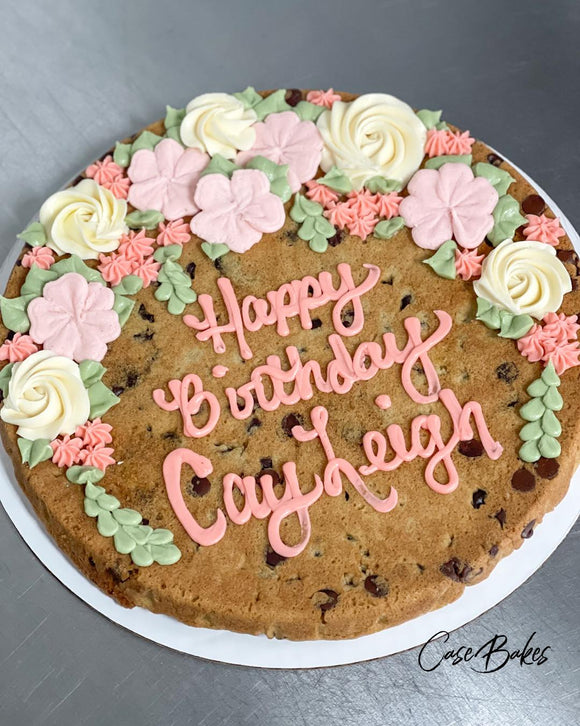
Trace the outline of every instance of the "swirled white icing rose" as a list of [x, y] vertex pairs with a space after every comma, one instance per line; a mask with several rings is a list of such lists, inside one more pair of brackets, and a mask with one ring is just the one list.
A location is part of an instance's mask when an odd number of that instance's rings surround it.
[[124, 222], [127, 211], [127, 204], [125, 200], [118, 199], [107, 189], [99, 185], [93, 179], [84, 179], [75, 186], [55, 193], [45, 201], [40, 210], [39, 219], [45, 230], [47, 237], [47, 245], [59, 254], [72, 253], [83, 259], [98, 259], [99, 254], [112, 252], [118, 248], [120, 237], [129, 230]]
[[198, 149], [211, 155], [219, 154], [228, 159], [234, 159], [238, 152], [250, 149], [255, 141], [256, 134], [252, 125], [258, 120], [254, 109], [246, 109], [243, 103], [233, 96], [225, 93], [208, 93], [197, 97], [188, 103], [185, 116], [181, 124], [180, 133], [182, 141], [185, 146]]
[[483, 298], [502, 310], [506, 310], [515, 315], [526, 314], [541, 320], [548, 312], [556, 312], [562, 303], [563, 295], [571, 291], [571, 280], [562, 262], [557, 258], [555, 249], [547, 244], [531, 240], [517, 242], [507, 239], [495, 248], [483, 261], [481, 278], [474, 282], [474, 290], [479, 297]]
[[351, 102], [336, 101], [330, 110], [324, 111], [316, 122], [324, 142], [321, 164], [322, 170], [327, 171], [333, 166], [340, 168], [348, 177], [356, 190], [360, 190], [366, 181], [374, 176], [381, 176], [406, 184], [423, 160], [426, 137], [426, 128], [410, 106], [396, 98], [386, 94], [366, 94]]
[[41, 350], [31, 355], [22, 362], [14, 365], [9, 383], [8, 395], [0, 412], [0, 417], [7, 423], [18, 426], [17, 434], [29, 440], [46, 439], [52, 440], [62, 434], [73, 434], [77, 426], [86, 422], [89, 416], [90, 408], [88, 393], [83, 383], [77, 363], [68, 358], [56, 355], [49, 350]]

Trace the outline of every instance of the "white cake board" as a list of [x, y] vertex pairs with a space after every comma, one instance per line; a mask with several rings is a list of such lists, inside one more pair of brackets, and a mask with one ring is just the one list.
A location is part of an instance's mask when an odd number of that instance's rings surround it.
[[[42, 525], [15, 479], [11, 461], [3, 448], [0, 454], [0, 501], [22, 537], [41, 562], [71, 591], [100, 613], [121, 626], [145, 638], [178, 651], [210, 660], [239, 665], [266, 668], [310, 668], [350, 664], [386, 656], [418, 646], [440, 631], [452, 631], [463, 626], [500, 602], [518, 588], [545, 562], [567, 535], [580, 513], [580, 469], [575, 473], [566, 496], [535, 530], [532, 538], [524, 542], [521, 548], [499, 562], [489, 577], [479, 584], [468, 587], [458, 600], [439, 609], [378, 633], [350, 640], [296, 642], [188, 626], [168, 616], [156, 614], [141, 608], [125, 609], [85, 578], [59, 549]], [[580, 237], [550, 197], [522, 171], [513, 165], [535, 187], [558, 217], [577, 250], [580, 250]], [[19, 242], [0, 268], [0, 289], [3, 289], [21, 247]]]

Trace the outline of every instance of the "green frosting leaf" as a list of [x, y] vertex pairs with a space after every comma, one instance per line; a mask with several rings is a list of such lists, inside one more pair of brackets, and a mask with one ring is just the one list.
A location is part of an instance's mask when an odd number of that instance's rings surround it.
[[125, 216], [125, 221], [128, 226], [133, 229], [142, 228], [149, 230], [155, 229], [159, 224], [165, 220], [164, 216], [160, 211], [154, 210], [145, 210], [143, 211], [137, 210]]
[[517, 200], [510, 195], [505, 194], [499, 198], [497, 204], [492, 213], [494, 221], [494, 226], [487, 236], [494, 246], [495, 246], [507, 239], [512, 239], [516, 229], [520, 226], [527, 223], [527, 219], [520, 214], [520, 206]]
[[325, 253], [328, 247], [328, 243], [327, 239], [324, 235], [316, 233], [309, 241], [309, 246], [311, 250], [318, 253]]
[[392, 237], [404, 227], [405, 225], [403, 218], [399, 216], [398, 217], [394, 217], [388, 220], [382, 220], [374, 227], [373, 235], [381, 239], [388, 239]]
[[500, 337], [517, 340], [527, 333], [533, 325], [533, 319], [528, 315], [519, 315], [515, 316], [509, 312], [501, 310], [500, 313], [500, 329], [498, 333]]
[[423, 262], [429, 266], [441, 277], [448, 279], [456, 279], [455, 252], [458, 245], [452, 240], [448, 240], [442, 244], [434, 254]]
[[178, 109], [167, 105], [166, 108], [166, 115], [164, 120], [164, 124], [166, 132], [166, 136], [182, 143], [180, 132], [180, 126], [186, 114], [185, 108]]
[[519, 433], [519, 437], [525, 443], [520, 447], [519, 454], [520, 458], [527, 462], [536, 462], [540, 457], [549, 458], [557, 458], [561, 452], [561, 447], [557, 439], [561, 434], [562, 430], [561, 425], [553, 411], [563, 408], [563, 401], [558, 389], [560, 380], [556, 373], [551, 360], [539, 377], [527, 387], [527, 393], [533, 398], [520, 408], [519, 414], [524, 420], [530, 422], [523, 426]]
[[174, 261], [180, 258], [183, 250], [182, 246], [178, 244], [173, 244], [171, 245], [158, 247], [155, 251], [154, 256], [155, 261], [162, 263], [166, 262], [168, 260], [172, 260]]
[[113, 307], [119, 318], [119, 322], [122, 328], [129, 318], [135, 304], [135, 301], [128, 298], [123, 295], [115, 294], [115, 297]]
[[561, 447], [558, 441], [554, 437], [544, 434], [538, 442], [538, 449], [542, 457], [547, 458], [557, 458], [561, 453]]
[[262, 97], [255, 90], [253, 86], [249, 86], [243, 91], [232, 94], [239, 100], [243, 103], [246, 109], [254, 108], [256, 105], [262, 101]]
[[548, 389], [548, 385], [543, 382], [540, 377], [540, 379], [536, 379], [533, 383], [528, 386], [526, 390], [528, 394], [532, 397], [541, 397], [546, 393]]
[[85, 388], [89, 388], [95, 383], [101, 380], [106, 370], [106, 369], [100, 362], [88, 359], [79, 363], [79, 372]]
[[531, 440], [536, 441], [540, 439], [543, 434], [543, 427], [540, 420], [536, 420], [528, 423], [520, 430], [519, 436], [522, 441], [526, 442]]
[[302, 239], [309, 242], [309, 246], [311, 250], [318, 253], [322, 253], [326, 251], [328, 247], [328, 239], [334, 236], [337, 233], [334, 227], [323, 215], [323, 209], [321, 205], [308, 199], [300, 194], [296, 194], [294, 203], [289, 216], [295, 221], [301, 225], [298, 231], [298, 236]]
[[425, 163], [425, 168], [438, 170], [443, 165], [447, 163], [464, 163], [471, 167], [472, 161], [472, 154], [467, 154], [465, 155], [449, 155], [439, 156], [428, 159]]
[[422, 109], [416, 112], [416, 114], [421, 121], [428, 130], [439, 126], [437, 124], [441, 124], [441, 120], [442, 110], [435, 110]]
[[230, 178], [234, 172], [240, 168], [235, 163], [219, 154], [215, 154], [210, 160], [207, 166], [203, 170], [200, 175], [200, 178], [206, 175], [218, 173]]
[[201, 247], [203, 252], [213, 261], [218, 258], [221, 257], [229, 252], [229, 248], [224, 244], [214, 244], [206, 242], [202, 242]]
[[525, 442], [520, 448], [518, 454], [521, 460], [525, 462], [530, 463], [538, 461], [541, 456], [538, 447], [538, 442], [535, 440], [531, 440]]
[[42, 246], [46, 244], [47, 240], [46, 234], [43, 225], [39, 222], [30, 223], [27, 228], [17, 235], [17, 238], [22, 240], [29, 245], [33, 247], [38, 246]]
[[131, 161], [131, 144], [127, 144], [119, 142], [117, 142], [114, 150], [113, 157], [113, 161], [119, 166], [124, 168], [129, 166]]
[[501, 324], [500, 311], [495, 306], [483, 298], [477, 297], [477, 306], [476, 319], [482, 321], [489, 329], [499, 329]]
[[560, 423], [552, 410], [547, 409], [543, 415], [541, 421], [541, 425], [543, 432], [551, 436], [555, 437], [559, 437], [562, 432], [562, 428]]
[[322, 177], [316, 180], [320, 184], [325, 186], [340, 194], [346, 194], [352, 190], [352, 185], [349, 179], [343, 171], [334, 166], [332, 166], [330, 170]]
[[90, 412], [89, 417], [91, 420], [98, 417], [102, 417], [111, 407], [119, 403], [119, 399], [100, 379], [87, 388], [90, 405]]
[[19, 437], [17, 441], [23, 463], [28, 463], [29, 468], [34, 468], [38, 463], [52, 458], [53, 454], [49, 439], [38, 439], [33, 441]]
[[556, 372], [552, 361], [549, 362], [543, 371], [541, 375], [541, 380], [548, 386], [554, 386], [558, 387], [561, 383], [560, 379]]
[[550, 386], [547, 392], [542, 398], [542, 402], [546, 408], [552, 411], [560, 411], [563, 407], [563, 400], [561, 395], [555, 386]]
[[402, 189], [402, 185], [400, 181], [386, 178], [381, 176], [374, 176], [367, 180], [364, 185], [371, 193], [387, 193], [395, 191], [399, 191]]
[[156, 134], [150, 131], [144, 130], [131, 145], [131, 156], [133, 156], [135, 152], [142, 149], [153, 150], [163, 137]]
[[301, 99], [295, 107], [291, 108], [299, 117], [302, 121], [310, 121], [315, 122], [325, 109], [325, 108]]
[[508, 188], [515, 180], [508, 172], [498, 167], [488, 163], [480, 162], [473, 165], [473, 172], [476, 177], [485, 177], [494, 187], [500, 197], [506, 194]]
[[263, 156], [258, 155], [254, 157], [246, 164], [246, 168], [260, 170], [267, 176], [270, 183], [270, 191], [278, 196], [285, 203], [290, 199], [292, 192], [288, 180], [288, 165], [279, 165]]
[[113, 292], [120, 295], [134, 295], [142, 289], [143, 285], [143, 281], [138, 275], [127, 275], [122, 279], [120, 284], [112, 288]]
[[290, 211], [290, 216], [296, 223], [303, 223], [307, 217], [316, 217], [322, 215], [323, 209], [321, 205], [313, 201], [308, 199], [302, 195], [296, 194], [294, 203], [292, 208]]
[[28, 331], [30, 327], [30, 321], [26, 312], [27, 305], [34, 296], [22, 296], [15, 298], [6, 298], [0, 295], [0, 313], [2, 317], [3, 324], [10, 330], [17, 332], [24, 333]]
[[4, 398], [8, 397], [9, 388], [9, 384], [11, 377], [14, 363], [9, 363], [3, 367], [0, 371], [0, 389]]
[[[94, 484], [101, 480], [104, 476], [105, 472], [95, 467], [75, 465], [70, 467], [66, 471], [66, 477], [71, 483], [80, 484]], [[93, 498], [96, 499], [97, 495], [105, 490], [100, 487], [93, 487], [92, 490], [87, 487], [85, 491], [85, 496], [89, 497], [89, 493], [93, 490], [99, 490]]]
[[534, 398], [522, 406], [519, 412], [521, 417], [526, 421], [537, 421], [541, 419], [546, 409], [540, 398]]
[[286, 90], [284, 89], [280, 89], [261, 100], [253, 107], [260, 121], [264, 120], [269, 114], [293, 110], [285, 100]]
[[42, 269], [35, 264], [33, 264], [28, 273], [20, 291], [22, 296], [26, 296], [37, 297], [41, 295], [45, 284], [58, 278], [60, 273], [51, 269], [46, 270]]
[[186, 305], [196, 301], [198, 295], [191, 288], [191, 278], [174, 259], [168, 257], [163, 264], [158, 276], [159, 285], [154, 294], [155, 298], [161, 301], [167, 302], [167, 308], [169, 313], [173, 315], [179, 315], [183, 313]]
[[62, 277], [65, 273], [74, 272], [80, 274], [89, 282], [98, 282], [101, 284], [106, 285], [106, 284], [100, 272], [86, 265], [82, 259], [75, 255], [69, 257], [61, 260], [51, 266], [50, 271], [58, 273], [58, 277]]

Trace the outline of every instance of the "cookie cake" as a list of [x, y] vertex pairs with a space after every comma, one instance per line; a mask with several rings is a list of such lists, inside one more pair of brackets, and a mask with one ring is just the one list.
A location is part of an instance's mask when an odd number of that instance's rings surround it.
[[121, 604], [170, 615], [190, 625], [301, 640], [351, 638], [392, 626], [457, 599], [466, 587], [487, 577], [500, 559], [522, 545], [565, 494], [578, 461], [580, 394], [578, 257], [563, 227], [537, 191], [487, 145], [444, 120], [440, 111], [416, 110], [392, 95], [289, 90], [259, 93], [250, 87], [240, 93], [204, 93], [111, 149], [43, 203], [38, 218], [19, 235], [24, 245], [0, 302], [2, 333], [0, 349], [1, 433], [20, 485], [57, 545], [89, 579]]

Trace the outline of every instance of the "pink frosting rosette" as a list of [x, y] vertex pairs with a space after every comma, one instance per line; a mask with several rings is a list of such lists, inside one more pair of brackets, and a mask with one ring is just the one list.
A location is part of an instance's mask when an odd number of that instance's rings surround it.
[[411, 228], [413, 239], [418, 246], [427, 249], [437, 249], [446, 241], [452, 238], [463, 248], [470, 249], [478, 247], [492, 228], [494, 223], [492, 212], [498, 201], [498, 193], [488, 180], [482, 177], [475, 178], [471, 168], [462, 163], [445, 163], [438, 170], [430, 169], [422, 169], [415, 173], [408, 185], [409, 196], [402, 200], [399, 210], [407, 226]]
[[209, 156], [196, 149], [184, 149], [177, 141], [168, 138], [159, 142], [154, 150], [140, 149], [133, 156], [128, 172], [132, 185], [129, 190], [128, 200], [136, 209], [143, 210], [153, 209], [162, 212], [166, 219], [171, 220], [196, 213], [198, 209], [194, 201], [195, 189], [201, 173], [209, 161]]
[[289, 111], [270, 114], [264, 121], [254, 124], [256, 136], [253, 146], [248, 150], [239, 153], [236, 160], [237, 165], [243, 165], [256, 156], [262, 156], [280, 165], [288, 165], [288, 181], [292, 192], [297, 192], [302, 183], [311, 180], [315, 175], [321, 160], [323, 142], [316, 125], [310, 121], [301, 121], [295, 112]]
[[57, 355], [65, 356], [79, 362], [87, 359], [101, 361], [107, 350], [107, 344], [118, 337], [121, 331], [118, 315], [113, 309], [115, 297], [112, 290], [97, 282], [89, 282], [79, 273], [67, 273], [60, 278], [45, 284], [42, 296], [34, 299], [29, 303], [27, 311], [30, 321], [30, 335], [35, 342], [42, 345]]
[[195, 202], [201, 210], [191, 221], [192, 232], [210, 243], [226, 245], [230, 250], [240, 253], [245, 252], [260, 240], [263, 233], [271, 233], [281, 228], [285, 221], [285, 211], [281, 199], [270, 191], [270, 184], [266, 175], [258, 170], [236, 170], [231, 179], [221, 174], [209, 174], [200, 179], [195, 196]]

